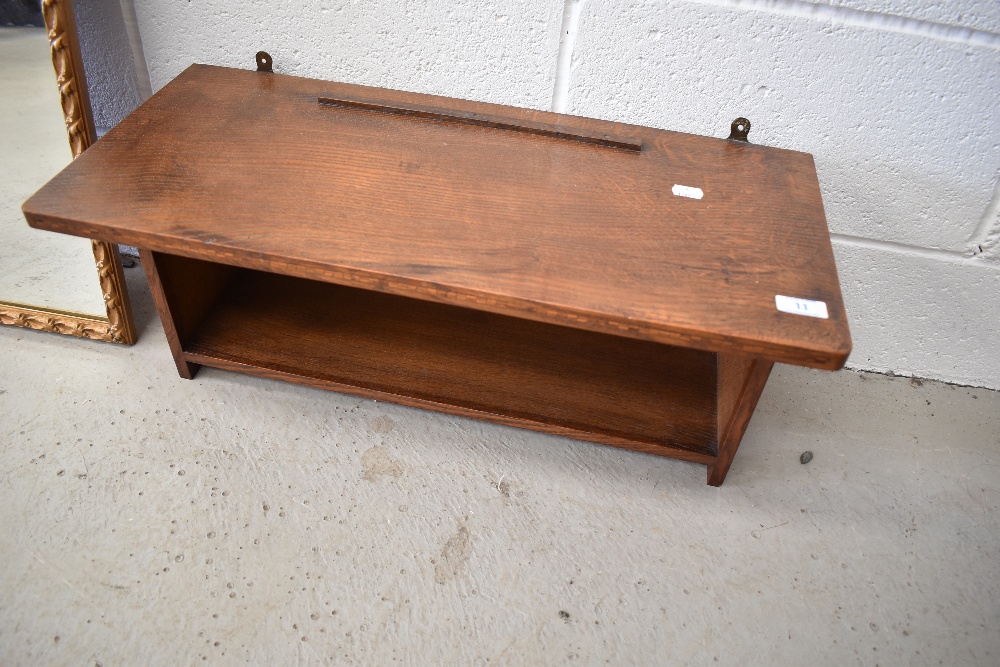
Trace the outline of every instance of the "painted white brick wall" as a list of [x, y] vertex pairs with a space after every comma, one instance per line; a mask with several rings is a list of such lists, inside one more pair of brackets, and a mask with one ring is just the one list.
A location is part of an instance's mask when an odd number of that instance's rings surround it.
[[753, 121], [752, 142], [809, 151], [816, 159], [855, 341], [850, 366], [1000, 388], [1000, 26], [1000, 3], [995, 0], [829, 0], [820, 4], [798, 0], [664, 0], [656, 3], [597, 0], [410, 2], [382, 0], [361, 3], [315, 0], [284, 4], [133, 1], [154, 91], [194, 61], [249, 68], [256, 50], [270, 50], [280, 72], [575, 113], [723, 137], [732, 118], [744, 114]]
[[691, 2], [620, 3], [615, 0], [593, 0], [584, 5], [574, 49], [568, 112], [715, 136], [727, 136], [731, 119], [743, 115], [752, 121], [751, 141], [814, 154], [832, 232], [935, 248], [964, 250], [989, 200], [1000, 163], [1000, 50], [939, 42], [906, 34], [842, 25], [781, 14]]
[[265, 50], [274, 58], [276, 72], [544, 109], [550, 105], [557, 58], [562, 4], [527, 0], [438, 2], [311, 0], [289, 3], [234, 3], [223, 0], [200, 0], [196, 2], [160, 2], [156, 0], [136, 0], [135, 7], [153, 89], [158, 89], [194, 62], [252, 69], [256, 51]]
[[881, 248], [845, 242], [834, 242], [834, 248], [849, 314], [854, 346], [849, 362], [852, 367], [941, 379], [971, 385], [997, 388], [1000, 377], [1000, 307], [1000, 271], [996, 265], [952, 255], [927, 255], [908, 252], [887, 252]]
[[143, 99], [132, 52], [129, 46], [128, 36], [121, 8], [116, 0], [102, 0], [98, 2], [74, 2], [74, 12], [81, 40], [80, 46], [85, 65], [85, 74], [96, 126], [100, 135], [115, 125], [133, 110]]
[[1000, 13], [997, 0], [834, 0], [828, 3], [833, 6], [886, 14], [890, 16], [907, 18], [942, 24], [948, 26], [958, 26], [996, 33], [1000, 33]]

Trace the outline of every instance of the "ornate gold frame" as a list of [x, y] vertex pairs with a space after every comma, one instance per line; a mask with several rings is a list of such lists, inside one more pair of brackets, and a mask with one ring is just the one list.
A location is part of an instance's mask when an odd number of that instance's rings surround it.
[[[0, 324], [17, 326], [124, 344], [133, 344], [137, 338], [128, 298], [120, 256], [116, 245], [94, 240], [92, 244], [100, 286], [108, 314], [103, 317], [0, 301]], [[42, 0], [41, 6], [47, 30], [70, 146], [74, 159], [97, 140], [85, 79], [71, 0]]]

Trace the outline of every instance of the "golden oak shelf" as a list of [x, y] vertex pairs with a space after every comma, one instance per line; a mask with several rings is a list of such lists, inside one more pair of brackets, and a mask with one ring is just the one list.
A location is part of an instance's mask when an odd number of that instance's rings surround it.
[[[138, 246], [179, 372], [189, 378], [206, 365], [493, 421], [705, 464], [712, 484], [721, 485], [775, 360], [833, 370], [845, 362], [851, 343], [813, 162], [808, 154], [591, 119], [272, 74], [196, 65], [182, 73], [24, 204], [25, 215], [32, 226]], [[826, 308], [825, 319], [781, 311], [778, 295]]]

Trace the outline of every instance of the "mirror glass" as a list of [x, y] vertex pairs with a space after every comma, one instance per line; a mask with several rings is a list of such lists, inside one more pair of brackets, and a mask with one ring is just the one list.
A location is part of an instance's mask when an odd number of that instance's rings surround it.
[[46, 29], [33, 27], [0, 27], [0, 125], [0, 281], [0, 302], [65, 311], [103, 318], [107, 316], [90, 240], [29, 228], [20, 210], [23, 202], [71, 161], [72, 156], [63, 117]]

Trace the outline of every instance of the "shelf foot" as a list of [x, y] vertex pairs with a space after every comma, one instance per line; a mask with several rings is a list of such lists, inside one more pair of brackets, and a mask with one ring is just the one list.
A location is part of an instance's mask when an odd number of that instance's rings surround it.
[[712, 486], [722, 486], [773, 366], [773, 361], [764, 359], [731, 354], [720, 354], [718, 361], [718, 423], [719, 443], [716, 461], [708, 466], [707, 483]]
[[186, 360], [183, 347], [190, 343], [213, 303], [226, 288], [235, 270], [229, 266], [208, 263], [181, 257], [154, 252], [139, 248], [140, 259], [165, 332], [172, 355], [179, 374], [183, 379], [193, 379], [201, 365]]

